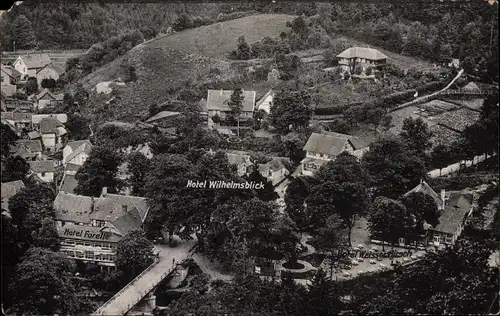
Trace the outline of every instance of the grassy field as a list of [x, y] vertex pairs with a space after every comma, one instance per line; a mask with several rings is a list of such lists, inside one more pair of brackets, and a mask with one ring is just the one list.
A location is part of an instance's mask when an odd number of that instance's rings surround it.
[[[160, 103], [167, 101], [173, 93], [188, 82], [197, 83], [222, 81], [240, 76], [240, 67], [233, 67], [231, 61], [227, 60], [227, 55], [237, 47], [237, 38], [243, 34], [248, 42], [253, 42], [267, 36], [276, 38], [282, 32], [287, 30], [286, 23], [295, 17], [289, 15], [273, 14], [262, 14], [188, 30], [165, 36], [156, 40], [136, 46], [125, 55], [100, 68], [81, 80], [84, 87], [93, 88], [97, 83], [116, 79], [121, 76], [121, 63], [125, 60], [129, 65], [133, 65], [136, 69], [138, 80], [120, 89], [120, 99], [97, 118], [100, 122], [110, 119], [118, 119], [122, 116], [144, 113], [153, 102]], [[268, 87], [260, 87], [263, 91]]]

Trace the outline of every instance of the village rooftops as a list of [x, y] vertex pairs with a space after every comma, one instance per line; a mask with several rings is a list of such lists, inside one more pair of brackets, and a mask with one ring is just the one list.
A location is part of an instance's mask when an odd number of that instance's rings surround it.
[[56, 220], [87, 224], [91, 223], [90, 215], [93, 211], [94, 199], [93, 197], [77, 195], [60, 190], [54, 201], [54, 208], [56, 215]]
[[59, 101], [63, 101], [64, 97], [64, 95], [62, 94], [53, 94], [49, 89], [45, 88], [42, 91], [36, 95], [35, 98], [37, 101], [41, 99], [46, 95], [48, 95], [54, 100]]
[[45, 160], [43, 161], [29, 161], [30, 169], [35, 173], [55, 172], [55, 164], [53, 160]]
[[[228, 104], [233, 90], [208, 90], [207, 103], [207, 107], [208, 111], [212, 110], [229, 112], [231, 110]], [[242, 95], [244, 98], [242, 102], [242, 112], [253, 112], [255, 103], [256, 95], [256, 91], [242, 91]]]
[[58, 130], [58, 127], [63, 127], [63, 125], [55, 118], [49, 117], [47, 118], [43, 118], [40, 122], [40, 133], [43, 134], [55, 134], [59, 135], [63, 131]]
[[4, 210], [9, 210], [8, 204], [11, 197], [18, 193], [22, 188], [26, 188], [23, 182], [19, 180], [16, 181], [1, 183], [1, 208]]
[[146, 198], [114, 194], [107, 193], [107, 188], [103, 188], [103, 191], [101, 195], [96, 201], [95, 208], [91, 218], [93, 219], [112, 222], [118, 219], [122, 216], [136, 209], [139, 219], [143, 222], [147, 215], [149, 208]]
[[362, 47], [352, 47], [345, 50], [336, 56], [338, 58], [346, 58], [344, 59], [358, 58], [370, 60], [384, 60], [389, 58], [384, 54], [377, 50], [372, 48]]
[[285, 158], [273, 158], [272, 160], [265, 164], [259, 164], [258, 170], [262, 173], [268, 173], [269, 169], [270, 170], [274, 172], [278, 171], [284, 168], [286, 168], [285, 164], [283, 162], [284, 159], [287, 159]]
[[226, 152], [227, 157], [230, 165], [236, 165], [245, 164], [249, 165], [253, 163], [252, 160], [251, 156], [246, 153], [232, 152]]
[[27, 55], [22, 55], [17, 58], [21, 58], [28, 69], [35, 69], [42, 68], [51, 63], [51, 60], [48, 54], [31, 54]]
[[332, 132], [324, 132], [320, 134], [318, 133], [312, 133], [303, 149], [305, 151], [317, 153], [333, 155], [337, 155], [341, 153], [345, 147], [346, 143], [349, 142], [352, 146], [356, 150], [368, 147], [362, 140], [357, 137], [349, 135]]
[[65, 73], [65, 65], [62, 63], [54, 62], [52, 62], [37, 70], [37, 73], [43, 69], [44, 68], [49, 67], [55, 71], [59, 76]]
[[149, 123], [157, 121], [165, 118], [178, 116], [182, 113], [179, 112], [163, 111], [160, 112], [146, 120], [147, 123]]
[[29, 113], [9, 112], [1, 112], [0, 114], [2, 119], [8, 120], [16, 122], [31, 122], [34, 115], [33, 113]]
[[10, 152], [13, 153], [17, 152], [21, 147], [27, 148], [30, 152], [34, 153], [38, 152], [42, 152], [42, 145], [40, 141], [38, 140], [31, 140], [21, 139], [16, 141], [14, 145], [11, 147]]
[[41, 121], [45, 118], [53, 118], [57, 119], [60, 123], [64, 124], [67, 123], [67, 114], [60, 113], [62, 114], [33, 114], [31, 117], [32, 123], [35, 124], [40, 124]]

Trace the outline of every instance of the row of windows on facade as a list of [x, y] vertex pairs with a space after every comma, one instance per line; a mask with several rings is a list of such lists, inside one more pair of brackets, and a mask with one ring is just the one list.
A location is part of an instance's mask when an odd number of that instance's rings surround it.
[[80, 246], [99, 247], [105, 249], [116, 249], [116, 245], [112, 243], [98, 242], [80, 240], [76, 240], [66, 239], [61, 241], [61, 245], [75, 246]]
[[66, 225], [66, 224], [70, 225], [85, 226], [101, 227], [105, 226], [106, 222], [107, 221], [97, 220], [92, 220], [91, 224], [89, 226], [87, 223], [77, 222], [69, 222], [61, 221], [61, 227]]
[[116, 258], [116, 256], [112, 254], [95, 254], [92, 252], [75, 251], [67, 250], [62, 250], [61, 252], [67, 256], [71, 258], [80, 259], [85, 259], [103, 261], [113, 262]]

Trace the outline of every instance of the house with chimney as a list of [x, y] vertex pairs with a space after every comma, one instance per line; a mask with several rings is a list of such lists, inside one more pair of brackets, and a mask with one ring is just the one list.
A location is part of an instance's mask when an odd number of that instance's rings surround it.
[[355, 69], [358, 65], [361, 66], [362, 72], [364, 74], [369, 67], [374, 70], [372, 71], [377, 71], [384, 67], [387, 63], [388, 58], [386, 55], [375, 49], [366, 47], [352, 47], [345, 50], [336, 56], [336, 59], [341, 69], [345, 72], [353, 73]]
[[[231, 111], [229, 104], [230, 98], [234, 90], [224, 90], [208, 90], [207, 100], [208, 122], [208, 126], [211, 128], [217, 127], [224, 125], [224, 121], [229, 118]], [[243, 97], [242, 104], [242, 111], [240, 117], [240, 121], [243, 122], [253, 118], [255, 106], [256, 96], [256, 91], [247, 91], [243, 90], [242, 93]]]
[[473, 193], [466, 190], [454, 191], [446, 191], [444, 188], [438, 195], [425, 181], [421, 181], [421, 183], [404, 195], [407, 195], [413, 192], [421, 192], [429, 196], [433, 199], [441, 213], [439, 218], [439, 222], [436, 226], [426, 225], [426, 232], [428, 244], [438, 247], [448, 246], [453, 245], [461, 234], [469, 219], [473, 211], [474, 197]]
[[39, 131], [45, 151], [49, 153], [54, 152], [58, 149], [62, 147], [63, 141], [67, 133], [66, 129], [65, 129], [63, 124], [55, 118], [50, 117], [41, 119], [39, 126]]
[[311, 176], [321, 168], [325, 164], [335, 159], [341, 152], [347, 152], [359, 158], [361, 158], [365, 152], [369, 150], [368, 144], [362, 139], [358, 137], [334, 132], [323, 132], [321, 133], [312, 133], [303, 149], [306, 153], [306, 157], [301, 162], [300, 169], [298, 173], [307, 176]]
[[115, 267], [116, 251], [116, 245], [125, 235], [138, 228], [142, 228], [149, 211], [149, 207], [145, 198], [107, 193], [107, 188], [103, 188], [101, 195], [97, 198], [72, 194], [60, 190], [54, 202], [55, 217], [58, 234], [61, 244], [60, 252], [70, 258], [81, 261], [92, 262], [100, 266]]
[[19, 55], [13, 65], [16, 70], [21, 74], [21, 80], [25, 80], [29, 77], [36, 77], [38, 71], [39, 71], [52, 62], [48, 54], [38, 54], [40, 53], [35, 54]]
[[8, 112], [0, 112], [0, 116], [3, 123], [8, 125], [12, 127], [14, 132], [20, 137], [26, 132], [26, 133], [32, 130], [32, 119], [33, 113]]

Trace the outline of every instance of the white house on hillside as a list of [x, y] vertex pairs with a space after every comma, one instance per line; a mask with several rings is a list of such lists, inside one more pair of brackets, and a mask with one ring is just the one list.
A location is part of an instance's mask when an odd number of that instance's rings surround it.
[[45, 182], [46, 182], [50, 183], [54, 181], [55, 166], [55, 162], [52, 160], [46, 160], [42, 161], [29, 161], [30, 168], [31, 172], [32, 172], [38, 176], [38, 178]]
[[65, 72], [65, 68], [63, 65], [53, 62], [50, 63], [41, 68], [36, 71], [36, 76], [39, 87], [40, 86], [43, 79], [53, 79], [57, 81], [61, 75]]
[[65, 166], [69, 164], [78, 165], [80, 166], [84, 164], [90, 153], [92, 146], [91, 142], [87, 138], [86, 140], [82, 140], [70, 142], [64, 147], [63, 152], [63, 163]]
[[274, 91], [271, 89], [257, 102], [255, 107], [257, 110], [261, 110], [265, 112], [269, 115], [270, 113], [270, 108], [271, 108], [274, 95]]
[[306, 157], [301, 162], [301, 174], [306, 175], [313, 175], [321, 166], [334, 159], [342, 152], [347, 152], [359, 158], [370, 149], [365, 142], [359, 138], [354, 136], [332, 132], [324, 132], [322, 133], [312, 133], [303, 149], [306, 153]]
[[343, 71], [351, 72], [351, 68], [353, 63], [362, 67], [362, 71], [365, 72], [368, 67], [371, 67], [374, 71], [386, 64], [388, 57], [384, 54], [377, 50], [372, 48], [362, 47], [352, 47], [345, 50], [336, 56], [339, 64]]
[[36, 77], [38, 71], [46, 66], [52, 62], [48, 54], [29, 54], [27, 55], [20, 55], [16, 60], [13, 65], [16, 70], [22, 75], [22, 79], [26, 79], [28, 77]]

